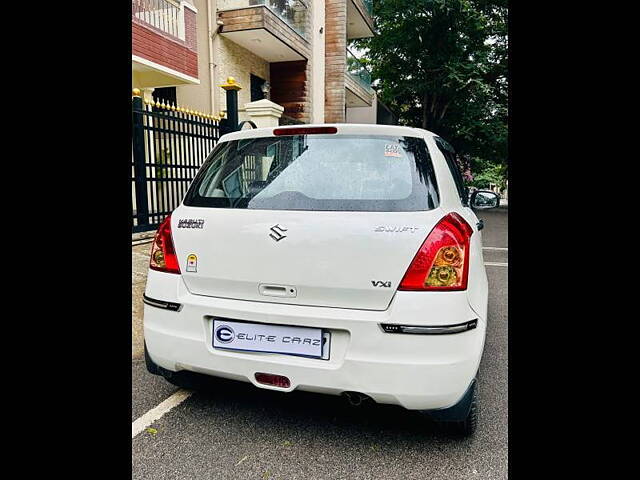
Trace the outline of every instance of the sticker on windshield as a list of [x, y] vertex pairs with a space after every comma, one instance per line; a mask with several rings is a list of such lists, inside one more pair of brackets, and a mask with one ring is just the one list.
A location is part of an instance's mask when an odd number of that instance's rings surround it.
[[385, 144], [384, 156], [387, 157], [401, 157], [400, 149], [400, 145], [396, 144]]

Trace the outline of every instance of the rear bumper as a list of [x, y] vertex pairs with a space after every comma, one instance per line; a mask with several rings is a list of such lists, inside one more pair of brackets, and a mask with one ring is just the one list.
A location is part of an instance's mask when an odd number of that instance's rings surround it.
[[[144, 333], [149, 355], [156, 364], [170, 371], [186, 370], [253, 383], [256, 387], [285, 391], [296, 389], [337, 395], [348, 390], [363, 393], [380, 403], [396, 404], [409, 409], [426, 410], [450, 407], [461, 399], [476, 374], [484, 344], [486, 321], [470, 308], [465, 292], [398, 292], [387, 311], [371, 311], [244, 301], [191, 295], [178, 275], [149, 271], [146, 294], [150, 297], [182, 304], [178, 312], [144, 304]], [[332, 333], [330, 359], [324, 360], [255, 352], [236, 352], [219, 350], [212, 347], [212, 328], [213, 316], [247, 321], [324, 328]], [[477, 328], [460, 333], [439, 335], [385, 333], [379, 325], [385, 323], [420, 325], [450, 325], [468, 321], [478, 319]], [[284, 375], [290, 379], [292, 385], [286, 390], [258, 384], [254, 377], [256, 371]]]

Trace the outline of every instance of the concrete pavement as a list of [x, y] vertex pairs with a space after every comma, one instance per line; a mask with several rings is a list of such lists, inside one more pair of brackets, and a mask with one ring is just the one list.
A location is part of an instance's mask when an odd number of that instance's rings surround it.
[[142, 358], [144, 345], [143, 334], [143, 325], [142, 321], [143, 315], [143, 304], [142, 297], [145, 289], [151, 245], [150, 242], [132, 246], [132, 358], [137, 359]]

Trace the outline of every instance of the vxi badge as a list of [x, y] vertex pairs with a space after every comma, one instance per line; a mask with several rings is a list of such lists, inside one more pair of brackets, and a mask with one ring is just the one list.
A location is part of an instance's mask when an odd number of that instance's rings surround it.
[[374, 287], [389, 288], [391, 288], [391, 281], [380, 281], [372, 280], [371, 282]]
[[276, 224], [270, 228], [271, 233], [269, 235], [271, 238], [277, 242], [281, 240], [287, 236], [282, 233], [287, 231], [287, 229], [283, 227], [278, 224]]

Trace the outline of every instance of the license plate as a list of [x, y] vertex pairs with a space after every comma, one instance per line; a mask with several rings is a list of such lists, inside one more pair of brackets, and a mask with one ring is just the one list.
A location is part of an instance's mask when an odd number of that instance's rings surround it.
[[330, 333], [318, 328], [277, 325], [235, 321], [223, 319], [213, 319], [213, 347], [221, 349], [256, 352], [275, 353], [316, 358], [328, 359], [330, 347]]

